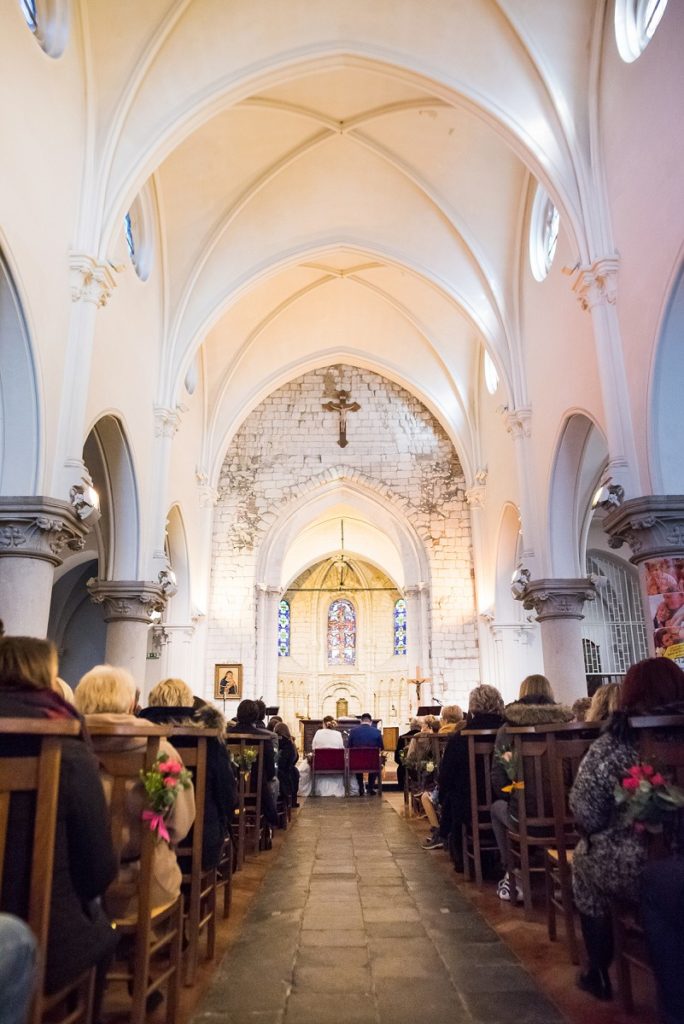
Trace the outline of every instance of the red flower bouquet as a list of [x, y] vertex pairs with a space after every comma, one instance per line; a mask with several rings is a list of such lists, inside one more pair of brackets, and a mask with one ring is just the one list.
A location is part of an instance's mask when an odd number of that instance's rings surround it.
[[178, 761], [172, 760], [167, 753], [162, 753], [157, 758], [152, 768], [140, 774], [150, 806], [142, 812], [142, 818], [157, 838], [169, 842], [170, 836], [165, 823], [165, 819], [173, 806], [181, 789], [188, 789], [191, 784], [191, 773]]
[[632, 826], [638, 832], [661, 833], [669, 816], [684, 806], [684, 790], [668, 781], [665, 776], [652, 765], [640, 762], [630, 767], [626, 775], [614, 790], [615, 800], [624, 822]]

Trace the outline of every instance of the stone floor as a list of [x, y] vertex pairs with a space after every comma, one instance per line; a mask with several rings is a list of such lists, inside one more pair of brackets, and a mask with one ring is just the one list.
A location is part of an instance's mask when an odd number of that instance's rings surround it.
[[486, 922], [456, 888], [446, 887], [430, 858], [420, 847], [413, 829], [383, 801], [370, 798], [362, 800], [308, 800], [249, 910], [239, 937], [220, 964], [194, 1018], [195, 1024], [241, 1024], [246, 1021], [276, 1024], [419, 1024], [436, 1021], [502, 1024], [556, 1024], [564, 1019]]

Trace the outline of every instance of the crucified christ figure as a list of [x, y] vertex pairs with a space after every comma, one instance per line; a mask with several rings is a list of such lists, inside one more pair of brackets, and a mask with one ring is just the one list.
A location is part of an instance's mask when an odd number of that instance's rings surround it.
[[349, 402], [350, 392], [340, 388], [336, 393], [337, 401], [330, 401], [322, 404], [323, 410], [338, 412], [339, 416], [339, 433], [338, 444], [342, 449], [348, 445], [346, 433], [347, 417], [347, 412], [357, 412], [360, 408], [359, 402]]

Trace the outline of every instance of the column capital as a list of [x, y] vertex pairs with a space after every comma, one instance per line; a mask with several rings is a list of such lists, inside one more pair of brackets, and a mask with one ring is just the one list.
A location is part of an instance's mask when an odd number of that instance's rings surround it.
[[72, 505], [66, 502], [41, 496], [24, 497], [0, 497], [0, 556], [41, 559], [49, 562], [54, 566], [61, 565], [63, 550], [78, 551], [83, 549], [89, 528], [77, 515]]
[[154, 405], [155, 437], [173, 438], [180, 426], [182, 409], [179, 405], [173, 408], [158, 405]]
[[161, 584], [148, 581], [116, 581], [91, 578], [86, 584], [92, 601], [103, 606], [105, 622], [124, 621], [152, 623], [152, 612], [162, 612], [166, 603], [166, 597]]
[[617, 280], [620, 258], [616, 255], [596, 259], [591, 265], [578, 268], [572, 288], [583, 310], [587, 311], [598, 305], [615, 305], [617, 296]]
[[418, 582], [418, 583], [410, 585], [404, 587], [404, 596], [409, 596], [413, 597], [429, 591], [429, 585], [425, 582]]
[[275, 585], [270, 585], [263, 583], [256, 583], [255, 588], [257, 594], [274, 596], [280, 597], [283, 593], [282, 587]]
[[551, 619], [584, 619], [583, 608], [585, 601], [596, 599], [596, 589], [591, 579], [545, 579], [531, 580], [526, 588], [522, 601], [525, 609], [534, 611], [539, 622]]
[[609, 536], [609, 547], [616, 549], [626, 543], [631, 550], [631, 561], [636, 564], [652, 558], [681, 556], [684, 551], [684, 495], [647, 495], [626, 500], [617, 508], [606, 516], [602, 526]]
[[480, 509], [484, 507], [486, 500], [486, 488], [488, 473], [487, 467], [477, 469], [474, 478], [474, 484], [469, 488], [465, 490], [465, 499], [468, 505], [473, 509]]
[[73, 302], [83, 301], [94, 304], [98, 308], [105, 307], [117, 284], [113, 272], [116, 268], [108, 262], [103, 263], [86, 253], [74, 251], [70, 253], [69, 262], [71, 278], [71, 294]]
[[520, 438], [529, 438], [531, 435], [531, 426], [532, 408], [529, 406], [504, 411], [504, 422], [507, 432], [516, 440]]

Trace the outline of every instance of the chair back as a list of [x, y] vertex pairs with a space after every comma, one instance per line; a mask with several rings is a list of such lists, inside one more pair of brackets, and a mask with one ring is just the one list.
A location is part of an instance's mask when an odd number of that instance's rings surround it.
[[324, 748], [322, 749], [314, 749], [312, 763], [312, 772], [316, 774], [339, 773], [344, 773], [345, 769], [346, 750], [342, 748], [336, 748], [328, 749]]
[[566, 860], [567, 850], [574, 848], [579, 837], [576, 828], [574, 817], [569, 806], [569, 795], [581, 761], [600, 732], [600, 723], [574, 722], [560, 725], [537, 727], [537, 731], [543, 732], [547, 742], [547, 754], [553, 819], [554, 844], [561, 859]]
[[348, 769], [350, 774], [367, 772], [372, 773], [379, 773], [381, 766], [381, 755], [382, 751], [376, 747], [353, 747], [348, 749]]
[[[24, 808], [17, 807], [19, 819], [23, 819], [28, 801], [32, 835], [29, 859], [28, 886], [25, 905], [20, 909], [16, 904], [17, 892], [10, 893], [13, 912], [22, 911], [19, 915], [25, 919], [36, 937], [39, 951], [35, 988], [36, 993], [42, 993], [45, 973], [45, 957], [49, 930], [61, 759], [61, 742], [64, 737], [77, 737], [81, 730], [80, 722], [72, 719], [61, 721], [41, 719], [0, 719], [0, 907], [5, 907], [9, 895], [1, 889], [5, 871], [5, 855], [9, 848], [13, 857], [22, 856], [21, 846], [13, 842], [12, 835], [17, 798], [24, 803]], [[31, 1019], [34, 1024], [40, 1015], [40, 998], [35, 1001]]]
[[[255, 853], [259, 852], [259, 847], [262, 813], [262, 791], [264, 775], [264, 743], [271, 742], [269, 738], [248, 733], [228, 732], [226, 738], [227, 746], [238, 769], [238, 806], [236, 810], [238, 821], [238, 835], [237, 858], [238, 867], [243, 866], [248, 820], [254, 821], [253, 838], [253, 848]], [[247, 767], [248, 755], [250, 751], [256, 752], [256, 758], [251, 767]]]
[[466, 877], [471, 878], [470, 862], [472, 862], [477, 886], [481, 886], [483, 878], [482, 859], [483, 851], [495, 848], [491, 825], [490, 810], [492, 798], [491, 773], [490, 769], [498, 729], [486, 730], [463, 730], [462, 735], [468, 744], [468, 776], [470, 815], [470, 823], [462, 825], [463, 864]]

